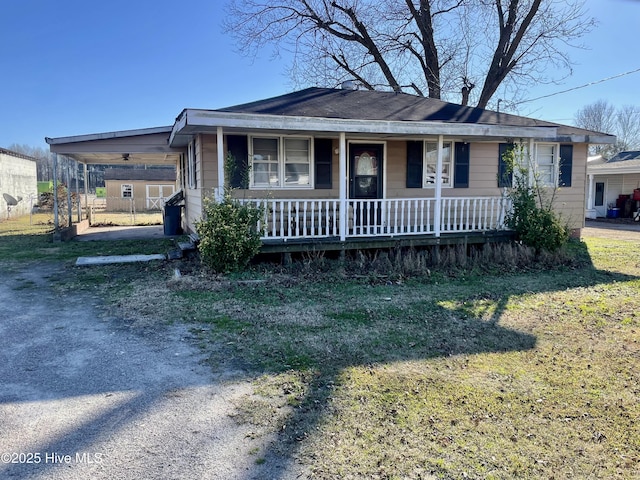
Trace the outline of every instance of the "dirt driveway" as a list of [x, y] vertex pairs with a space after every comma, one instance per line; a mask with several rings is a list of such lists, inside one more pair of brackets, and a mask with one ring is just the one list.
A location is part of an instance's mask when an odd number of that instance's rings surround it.
[[582, 231], [582, 237], [592, 237], [607, 238], [623, 240], [631, 240], [640, 241], [640, 222], [626, 223], [618, 223], [602, 221], [594, 221], [586, 220], [586, 226]]
[[201, 363], [202, 357], [184, 325], [172, 326], [150, 335], [130, 329], [122, 319], [105, 314], [88, 294], [57, 295], [49, 286], [62, 267], [44, 267], [40, 264], [31, 268], [4, 270], [0, 280], [0, 478], [59, 479], [211, 479], [296, 478], [284, 459], [258, 457], [267, 449], [269, 436], [255, 437], [248, 426], [238, 425], [233, 419], [235, 401], [252, 393], [248, 379], [238, 380], [238, 372], [225, 372], [215, 376]]

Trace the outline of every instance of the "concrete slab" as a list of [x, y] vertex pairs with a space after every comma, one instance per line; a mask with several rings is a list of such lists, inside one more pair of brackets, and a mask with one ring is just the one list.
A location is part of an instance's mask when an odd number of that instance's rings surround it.
[[107, 256], [85, 257], [78, 257], [75, 265], [78, 266], [100, 265], [120, 263], [145, 262], [155, 260], [165, 260], [167, 255], [161, 254], [156, 254], [144, 255], [138, 254], [136, 255], [121, 255]]
[[151, 226], [122, 226], [100, 227], [91, 227], [80, 233], [73, 239], [76, 241], [95, 241], [99, 240], [103, 241], [126, 240], [156, 239], [171, 238], [164, 235], [164, 229], [162, 225], [155, 225]]

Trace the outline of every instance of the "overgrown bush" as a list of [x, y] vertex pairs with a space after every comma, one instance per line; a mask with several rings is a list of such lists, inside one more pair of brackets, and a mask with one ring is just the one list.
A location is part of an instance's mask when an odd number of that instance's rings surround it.
[[260, 233], [257, 226], [261, 216], [261, 210], [253, 204], [243, 203], [226, 193], [221, 203], [211, 198], [205, 200], [203, 219], [196, 223], [196, 230], [200, 238], [199, 249], [202, 262], [217, 273], [226, 273], [239, 271], [245, 268], [249, 262], [259, 251], [261, 244]]
[[569, 237], [569, 230], [562, 222], [560, 218], [550, 206], [546, 207], [538, 204], [535, 193], [532, 187], [520, 186], [513, 189], [510, 194], [513, 204], [512, 211], [507, 215], [506, 222], [507, 226], [515, 231], [518, 239], [535, 250], [537, 254], [544, 250], [551, 252], [555, 252], [565, 245]]
[[534, 171], [531, 175], [528, 165], [522, 160], [529, 157], [522, 146], [514, 145], [503, 154], [504, 160], [513, 176], [513, 185], [508, 194], [512, 202], [513, 207], [506, 217], [506, 225], [515, 231], [519, 240], [524, 244], [534, 249], [537, 255], [543, 251], [556, 252], [567, 243], [569, 236], [569, 227], [563, 223], [561, 217], [553, 210], [553, 202], [556, 190], [554, 187], [546, 187], [542, 185]]
[[[226, 184], [222, 200], [218, 201], [212, 197], [205, 199], [202, 219], [196, 223], [196, 230], [200, 238], [199, 249], [201, 259], [203, 263], [217, 273], [227, 273], [240, 271], [244, 269], [252, 258], [258, 253], [261, 245], [261, 233], [258, 229], [259, 221], [262, 217], [262, 209], [254, 204], [250, 203], [244, 203], [232, 196], [232, 189]], [[235, 167], [233, 157], [228, 153], [225, 164], [226, 178], [230, 179]]]

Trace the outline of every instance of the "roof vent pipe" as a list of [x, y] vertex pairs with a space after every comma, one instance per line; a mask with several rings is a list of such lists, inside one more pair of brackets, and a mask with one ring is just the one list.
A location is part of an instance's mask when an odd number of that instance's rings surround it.
[[356, 83], [352, 80], [348, 80], [341, 83], [341, 89], [346, 90], [355, 90], [358, 88], [357, 87]]

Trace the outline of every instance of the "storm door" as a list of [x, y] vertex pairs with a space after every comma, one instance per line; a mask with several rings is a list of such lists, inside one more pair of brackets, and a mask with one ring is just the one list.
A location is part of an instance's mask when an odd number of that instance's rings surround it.
[[380, 230], [374, 227], [381, 227], [381, 217], [382, 207], [381, 202], [371, 201], [383, 198], [383, 144], [351, 144], [349, 151], [349, 193], [350, 199], [359, 201], [351, 202], [353, 209], [353, 224], [360, 233], [375, 233]]

